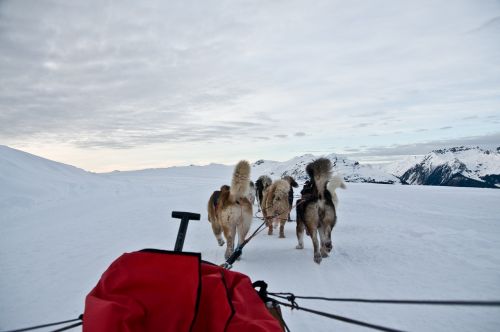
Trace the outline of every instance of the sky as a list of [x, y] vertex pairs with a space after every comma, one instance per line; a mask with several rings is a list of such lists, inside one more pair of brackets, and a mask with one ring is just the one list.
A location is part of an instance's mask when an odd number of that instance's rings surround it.
[[391, 0], [339, 1], [206, 1], [0, 0], [0, 144], [97, 172], [195, 164], [221, 163], [232, 164], [241, 159], [255, 161], [259, 159], [284, 160], [307, 153], [318, 155], [338, 153], [363, 162], [383, 162], [397, 159], [404, 155], [423, 154], [437, 148], [463, 145], [500, 146], [500, 0], [430, 0], [408, 1]]

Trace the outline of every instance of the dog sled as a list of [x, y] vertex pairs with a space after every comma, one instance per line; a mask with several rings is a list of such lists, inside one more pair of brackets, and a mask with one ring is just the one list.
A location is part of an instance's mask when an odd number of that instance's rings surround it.
[[148, 249], [124, 254], [111, 264], [92, 291], [86, 297], [83, 318], [83, 332], [106, 332], [110, 331], [125, 332], [135, 331], [210, 332], [222, 331], [235, 332], [284, 331], [280, 310], [275, 306], [268, 308], [253, 286], [248, 276], [202, 260], [201, 254], [182, 252], [183, 245], [189, 219], [200, 219], [199, 214], [173, 212], [173, 217], [178, 217], [182, 219], [174, 251]]
[[179, 332], [186, 331], [229, 331], [241, 332], [260, 331], [283, 331], [280, 321], [271, 314], [253, 287], [249, 277], [243, 274], [227, 270], [221, 267], [201, 260], [201, 254], [156, 250], [149, 249], [125, 254], [112, 263], [93, 290], [86, 297], [83, 319], [83, 331], [94, 332], [165, 331]]

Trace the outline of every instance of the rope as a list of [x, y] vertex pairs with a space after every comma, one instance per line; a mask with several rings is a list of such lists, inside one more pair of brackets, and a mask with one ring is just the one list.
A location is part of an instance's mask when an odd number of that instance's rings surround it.
[[369, 303], [394, 304], [426, 305], [435, 305], [458, 306], [500, 306], [500, 301], [479, 301], [457, 300], [408, 300], [386, 299], [370, 299], [348, 298], [333, 298], [310, 296], [297, 296], [292, 293], [268, 293], [268, 294], [282, 299], [286, 299], [290, 301], [296, 299], [319, 300], [329, 301], [334, 302], [346, 302]]
[[392, 332], [402, 332], [404, 331], [386, 327], [365, 322], [333, 314], [323, 312], [303, 307], [299, 307], [297, 303], [291, 304], [285, 303], [274, 299], [270, 299], [274, 302], [284, 306], [289, 307], [293, 309], [301, 310], [318, 315], [337, 320], [352, 324], [366, 327], [381, 331]]
[[264, 230], [263, 226], [267, 225], [265, 220], [261, 225], [259, 225], [257, 229], [253, 232], [251, 236], [249, 237], [244, 241], [236, 248], [232, 254], [226, 261], [226, 262], [220, 265], [226, 269], [230, 269], [232, 268], [232, 264], [241, 256], [242, 252], [242, 250], [247, 243], [254, 237], [263, 230]]
[[17, 332], [26, 331], [44, 328], [44, 327], [48, 327], [60, 325], [73, 322], [80, 321], [80, 322], [71, 325], [57, 330], [52, 331], [54, 332], [59, 331], [63, 331], [80, 325], [82, 324], [83, 316], [84, 315], [80, 315], [77, 319], [68, 320], [59, 322], [45, 324], [36, 326], [18, 329], [13, 330], [3, 331], [1, 332]]
[[53, 331], [51, 332], [60, 332], [68, 330], [79, 326], [83, 324], [83, 322], [79, 322], [74, 324], [73, 324], [66, 327], [61, 328]]

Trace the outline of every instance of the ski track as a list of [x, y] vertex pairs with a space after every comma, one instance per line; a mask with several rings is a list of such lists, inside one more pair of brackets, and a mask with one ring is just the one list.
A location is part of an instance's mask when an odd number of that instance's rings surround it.
[[[285, 239], [267, 235], [266, 229], [250, 242], [244, 250], [242, 259], [234, 264], [233, 270], [248, 274], [253, 281], [265, 280], [272, 291], [314, 296], [411, 299], [500, 299], [500, 191], [487, 189], [356, 184], [347, 183], [349, 189], [337, 191], [340, 200], [338, 223], [333, 232], [334, 252], [319, 265], [314, 264], [311, 240], [306, 236], [304, 250], [296, 250], [295, 222], [286, 224]], [[108, 265], [121, 254], [145, 248], [173, 249], [180, 221], [170, 218], [172, 210], [200, 212], [202, 220], [190, 222], [184, 246], [185, 251], [201, 252], [204, 260], [222, 264], [225, 247], [218, 247], [206, 217], [206, 203], [211, 192], [230, 180], [230, 173], [225, 170], [207, 175], [121, 174], [101, 176], [98, 184], [78, 187], [74, 192], [60, 191], [42, 199], [18, 195], [1, 207], [0, 259], [2, 270], [0, 277], [0, 329], [5, 330], [74, 318], [83, 312], [85, 296], [94, 286]], [[499, 308], [425, 306], [337, 303], [306, 300], [298, 300], [299, 305], [389, 327], [411, 331], [498, 331], [500, 327], [500, 312]], [[285, 320], [292, 331], [368, 331], [362, 328], [299, 311], [282, 308]], [[255, 218], [252, 231], [262, 222]], [[26, 206], [26, 199], [36, 199]]]

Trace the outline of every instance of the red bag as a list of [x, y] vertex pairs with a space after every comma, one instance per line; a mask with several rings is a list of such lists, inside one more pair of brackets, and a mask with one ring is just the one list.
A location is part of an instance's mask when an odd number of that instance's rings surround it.
[[127, 332], [137, 331], [168, 332], [179, 332], [188, 331], [199, 332], [226, 331], [230, 332], [263, 331], [282, 331], [279, 322], [270, 314], [252, 286], [249, 278], [241, 273], [229, 271], [215, 265], [201, 261], [201, 254], [172, 252], [155, 250], [144, 250], [137, 252], [124, 254], [111, 264], [96, 286], [86, 297], [83, 325], [83, 332], [108, 332], [112, 331]]

